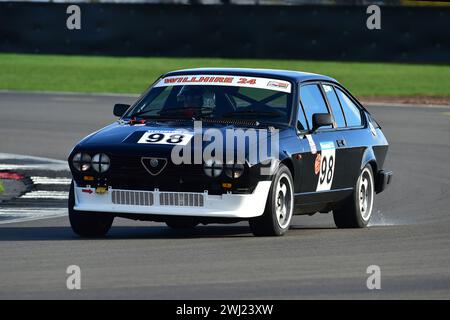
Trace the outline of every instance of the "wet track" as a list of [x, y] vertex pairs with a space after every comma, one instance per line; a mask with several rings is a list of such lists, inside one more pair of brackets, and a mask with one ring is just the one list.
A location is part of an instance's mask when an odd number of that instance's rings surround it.
[[[161, 224], [117, 219], [107, 239], [97, 240], [81, 240], [72, 234], [66, 217], [16, 223], [0, 224], [0, 298], [167, 298], [196, 299], [273, 298], [277, 299], [354, 298], [384, 299], [397, 298], [450, 298], [450, 170], [450, 108], [420, 108], [379, 106], [368, 108], [381, 124], [391, 144], [386, 166], [394, 171], [394, 181], [390, 189], [375, 198], [375, 214], [370, 228], [361, 230], [336, 230], [331, 215], [296, 216], [292, 228], [284, 238], [256, 238], [251, 235], [246, 224], [202, 226], [190, 233], [173, 232]], [[58, 95], [0, 93], [0, 152], [13, 153], [64, 159], [76, 141], [99, 127], [112, 121], [112, 106], [114, 102], [131, 102], [134, 98]], [[66, 267], [75, 264], [82, 269], [82, 290], [69, 292], [66, 288]], [[381, 290], [368, 290], [366, 286], [366, 267], [377, 264], [381, 269]]]

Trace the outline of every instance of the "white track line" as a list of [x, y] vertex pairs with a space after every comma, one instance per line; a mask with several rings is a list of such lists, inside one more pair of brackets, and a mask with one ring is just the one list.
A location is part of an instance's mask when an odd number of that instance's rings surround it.
[[[69, 171], [69, 167], [67, 161], [55, 159], [23, 155], [4, 153], [0, 153], [0, 163], [1, 163], [1, 160], [20, 160], [24, 162], [22, 164], [0, 164], [0, 168], [0, 170], [38, 170], [63, 171]], [[27, 160], [34, 161], [39, 161], [44, 163], [26, 163]]]
[[63, 160], [49, 158], [32, 156], [15, 154], [5, 153], [0, 153], [0, 160], [9, 159], [13, 159], [28, 160], [26, 159], [40, 161], [50, 163], [67, 164], [67, 162]]
[[68, 197], [69, 193], [65, 191], [44, 191], [40, 190], [38, 191], [34, 191], [27, 193], [20, 197], [20, 199], [68, 199]]
[[0, 224], [5, 224], [21, 222], [43, 219], [53, 218], [65, 216], [67, 215], [67, 208], [32, 208], [6, 209], [7, 208], [1, 210], [0, 219], [2, 215], [9, 217], [4, 220], [0, 220]]
[[26, 164], [20, 165], [4, 164], [0, 164], [0, 170], [39, 170], [60, 171], [67, 171], [70, 169], [69, 168], [68, 164]]
[[49, 185], [70, 185], [71, 183], [71, 179], [69, 178], [60, 177], [52, 178], [48, 177], [32, 176], [31, 178], [34, 184]]
[[2, 213], [9, 215], [40, 215], [57, 214], [63, 212], [64, 214], [67, 210], [67, 208], [51, 208], [33, 207], [29, 207], [27, 208], [6, 208], [2, 209]]

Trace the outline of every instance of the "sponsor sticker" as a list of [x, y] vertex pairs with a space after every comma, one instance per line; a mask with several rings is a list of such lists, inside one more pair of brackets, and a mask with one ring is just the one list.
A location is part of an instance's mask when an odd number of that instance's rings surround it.
[[312, 154], [316, 154], [317, 152], [317, 148], [312, 136], [308, 134], [309, 135], [306, 135], [307, 140], [308, 140], [311, 151]]
[[314, 165], [314, 171], [315, 175], [319, 174], [320, 170], [321, 159], [321, 155], [318, 153], [316, 156], [315, 162]]
[[291, 93], [291, 83], [287, 81], [267, 78], [239, 76], [217, 75], [182, 75], [178, 76], [171, 76], [160, 79], [155, 85], [154, 87], [159, 87], [183, 85], [204, 85], [227, 86], [247, 87], [265, 89], [289, 93]]
[[267, 85], [268, 87], [283, 88], [287, 88], [289, 85], [289, 83], [282, 81], [284, 82], [280, 81], [270, 81]]
[[103, 194], [107, 193], [108, 189], [105, 187], [97, 187], [95, 191], [96, 191], [97, 194]]
[[331, 92], [332, 91], [332, 87], [327, 85], [323, 85], [323, 89], [324, 87], [325, 92]]
[[320, 144], [321, 150], [328, 150], [335, 149], [334, 143], [331, 141], [327, 142], [321, 142]]

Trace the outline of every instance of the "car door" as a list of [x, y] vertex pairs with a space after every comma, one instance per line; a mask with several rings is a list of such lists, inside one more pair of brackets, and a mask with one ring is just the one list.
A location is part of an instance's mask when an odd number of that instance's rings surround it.
[[298, 110], [304, 112], [309, 130], [303, 137], [304, 141], [308, 146], [302, 156], [303, 161], [301, 193], [324, 193], [345, 188], [345, 163], [343, 149], [340, 142], [343, 138], [341, 133], [336, 130], [335, 126], [322, 127], [313, 132], [311, 131], [312, 125], [312, 116], [316, 113], [330, 113], [323, 91], [319, 83], [310, 83], [301, 85], [300, 92], [301, 108]]
[[329, 83], [323, 83], [322, 81], [321, 85], [329, 107], [333, 115], [334, 123], [336, 130], [339, 134], [339, 139], [336, 143], [340, 150], [344, 163], [343, 172], [345, 172], [344, 176], [343, 176], [341, 188], [348, 188], [353, 187], [353, 173], [348, 172], [351, 167], [348, 162], [352, 162], [351, 142], [353, 139], [348, 140], [348, 136], [346, 133], [348, 128], [344, 113], [335, 88], [333, 84]]
[[345, 118], [346, 126], [341, 132], [345, 146], [346, 170], [347, 174], [345, 184], [349, 187], [354, 187], [356, 181], [359, 174], [363, 155], [368, 145], [371, 144], [371, 135], [370, 131], [366, 129], [364, 125], [365, 123], [363, 113], [351, 96], [343, 89], [338, 86], [334, 86], [334, 91], [337, 96]]

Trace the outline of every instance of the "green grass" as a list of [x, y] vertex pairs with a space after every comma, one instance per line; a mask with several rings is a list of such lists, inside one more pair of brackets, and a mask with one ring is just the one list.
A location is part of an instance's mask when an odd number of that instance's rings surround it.
[[229, 67], [274, 68], [297, 70], [324, 74], [334, 77], [357, 96], [400, 96], [415, 95], [438, 96], [450, 96], [450, 65], [427, 65], [383, 63], [328, 62], [316, 61], [280, 60], [252, 60], [197, 58], [139, 58], [68, 56], [50, 55], [0, 54], [0, 89], [35, 91], [101, 92], [124, 93], [140, 93], [161, 74], [174, 69], [197, 67]]

